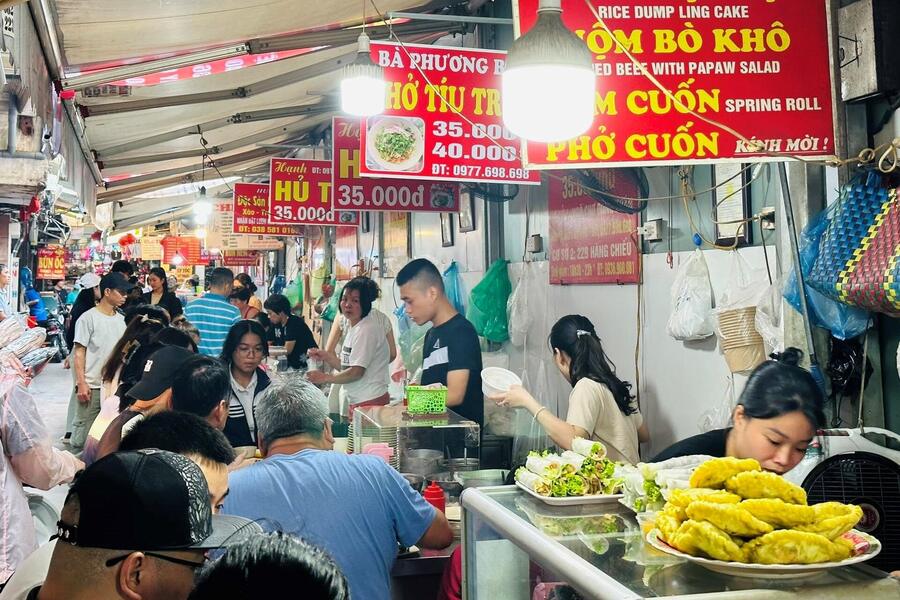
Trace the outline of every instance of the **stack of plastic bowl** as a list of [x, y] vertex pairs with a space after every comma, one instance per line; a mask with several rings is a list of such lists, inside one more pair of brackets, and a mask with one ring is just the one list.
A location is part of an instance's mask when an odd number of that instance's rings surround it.
[[742, 373], [751, 371], [765, 360], [766, 356], [763, 338], [757, 331], [755, 326], [756, 306], [737, 309], [729, 309], [718, 312], [718, 334], [720, 346], [729, 369], [734, 373]]

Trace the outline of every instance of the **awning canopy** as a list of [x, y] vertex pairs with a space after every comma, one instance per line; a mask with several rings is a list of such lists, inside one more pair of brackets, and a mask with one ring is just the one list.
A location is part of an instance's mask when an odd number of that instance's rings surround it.
[[[371, 23], [374, 11], [371, 0], [168, 0], [164, 2], [112, 2], [108, 0], [47, 0], [30, 4], [53, 77], [57, 78], [62, 88], [75, 91], [74, 100], [65, 102], [71, 119], [76, 122], [83, 152], [93, 160], [94, 177], [104, 182], [96, 203], [115, 202], [115, 221], [139, 227], [144, 216], [149, 223], [184, 203], [183, 196], [141, 199], [139, 195], [212, 178], [255, 175], [266, 171], [269, 157], [291, 153], [296, 147], [317, 142], [336, 110], [337, 72], [357, 54], [355, 40], [365, 13]], [[461, 27], [455, 23], [412, 20], [392, 25], [403, 40], [427, 43]], [[458, 0], [375, 0], [383, 14], [393, 11], [433, 11], [468, 3]], [[386, 27], [375, 25], [373, 39], [386, 39]]]

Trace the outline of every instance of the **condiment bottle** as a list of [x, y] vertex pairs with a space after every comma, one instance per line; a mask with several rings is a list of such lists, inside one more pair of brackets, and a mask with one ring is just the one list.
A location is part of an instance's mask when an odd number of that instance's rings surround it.
[[431, 504], [437, 509], [443, 513], [445, 510], [445, 501], [444, 490], [433, 481], [423, 492], [423, 496], [426, 501]]

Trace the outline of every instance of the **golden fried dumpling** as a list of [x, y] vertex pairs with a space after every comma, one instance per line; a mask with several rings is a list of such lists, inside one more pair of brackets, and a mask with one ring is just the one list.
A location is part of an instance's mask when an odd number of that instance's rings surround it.
[[788, 503], [806, 505], [806, 492], [800, 487], [786, 480], [775, 473], [758, 471], [760, 472], [743, 472], [733, 476], [724, 483], [727, 490], [740, 496], [744, 499], [771, 498], [780, 499]]
[[755, 517], [777, 528], [789, 529], [810, 523], [817, 519], [813, 507], [799, 504], [791, 504], [776, 498], [759, 498], [745, 500], [738, 505], [748, 511]]
[[773, 529], [772, 525], [758, 519], [738, 504], [722, 504], [700, 501], [694, 501], [685, 510], [688, 517], [696, 521], [707, 521], [728, 534], [743, 537], [754, 537], [771, 532]]
[[687, 516], [683, 507], [678, 506], [671, 503], [667, 503], [664, 507], [662, 513], [670, 516], [678, 520], [679, 523], [687, 519]]
[[743, 562], [745, 554], [742, 550], [728, 534], [706, 521], [700, 521], [688, 520], [683, 523], [673, 537], [671, 545], [688, 554], [695, 555], [701, 554], [717, 560]]
[[723, 503], [737, 503], [741, 501], [740, 497], [727, 491], [708, 488], [688, 488], [684, 489], [675, 489], [670, 492], [668, 502], [681, 508], [685, 508], [692, 502], [696, 500], [701, 500], [706, 502]]
[[657, 515], [655, 523], [663, 540], [671, 544], [677, 531], [681, 524], [681, 521], [670, 515], [663, 513]]
[[813, 522], [795, 527], [798, 531], [820, 534], [829, 539], [834, 540], [853, 528], [859, 522], [863, 515], [862, 509], [855, 505], [849, 505], [836, 502], [827, 502], [812, 506], [816, 517]]
[[850, 556], [850, 550], [847, 545], [833, 543], [827, 538], [818, 534], [791, 530], [777, 530], [746, 543], [743, 548], [748, 561], [752, 563], [769, 564], [811, 564], [843, 560]]
[[757, 471], [761, 470], [760, 464], [754, 459], [739, 459], [731, 457], [724, 457], [710, 460], [700, 465], [692, 474], [690, 480], [690, 488], [706, 488], [721, 489], [726, 481], [734, 475], [747, 471]]

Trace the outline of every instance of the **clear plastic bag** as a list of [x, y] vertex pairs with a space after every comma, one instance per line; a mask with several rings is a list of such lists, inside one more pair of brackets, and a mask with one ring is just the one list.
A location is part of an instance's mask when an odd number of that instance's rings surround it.
[[667, 333], [675, 339], [685, 341], [705, 339], [715, 334], [712, 319], [712, 292], [707, 264], [702, 251], [698, 248], [679, 268], [671, 292], [671, 313], [667, 325]]
[[769, 354], [773, 352], [780, 352], [784, 350], [783, 305], [781, 290], [783, 286], [780, 280], [768, 287], [758, 303], [755, 318], [756, 329], [762, 337]]
[[757, 305], [769, 286], [766, 271], [753, 269], [738, 252], [734, 250], [730, 282], [725, 288], [717, 303], [716, 316], [716, 332], [720, 348], [731, 373], [746, 373], [751, 371], [766, 359], [764, 340], [756, 328], [756, 317]]
[[734, 384], [734, 380], [733, 375], [727, 377], [726, 384], [726, 388], [724, 392], [722, 401], [716, 406], [702, 413], [698, 422], [698, 426], [701, 432], [705, 432], [725, 428], [731, 425], [732, 415], [736, 402]]
[[408, 373], [410, 382], [417, 382], [421, 381], [423, 359], [424, 339], [427, 332], [431, 327], [430, 323], [421, 326], [412, 321], [406, 313], [404, 307], [400, 306], [394, 312], [398, 322], [398, 344], [400, 351], [400, 355]]
[[510, 343], [517, 347], [522, 347], [526, 344], [527, 333], [534, 319], [529, 312], [529, 299], [540, 292], [536, 287], [537, 281], [535, 273], [534, 263], [527, 262], [522, 265], [522, 273], [513, 292], [510, 296], [507, 304], [508, 326]]

